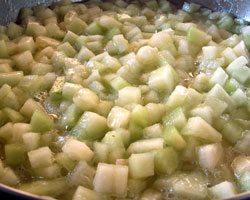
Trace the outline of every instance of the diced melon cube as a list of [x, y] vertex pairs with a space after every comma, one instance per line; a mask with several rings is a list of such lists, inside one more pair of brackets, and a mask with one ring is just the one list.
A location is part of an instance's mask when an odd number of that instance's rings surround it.
[[155, 65], [158, 61], [158, 50], [155, 48], [153, 48], [149, 46], [144, 46], [140, 48], [137, 53], [136, 57], [140, 63], [144, 64], [145, 65], [152, 65], [151, 67]]
[[68, 183], [66, 179], [64, 178], [54, 178], [56, 179], [46, 180], [35, 180], [31, 182], [27, 183], [24, 183], [18, 188], [23, 191], [41, 196], [47, 196], [54, 197], [59, 196], [59, 195], [64, 193], [68, 188]]
[[18, 43], [17, 47], [19, 52], [25, 51], [28, 50], [32, 52], [33, 54], [35, 50], [35, 45], [34, 41], [32, 37], [23, 37]]
[[217, 84], [208, 92], [207, 97], [215, 97], [227, 103], [228, 104], [228, 108], [230, 108], [231, 109], [235, 107], [235, 103], [234, 101], [221, 86], [222, 85]]
[[36, 168], [45, 167], [52, 165], [53, 161], [53, 157], [52, 152], [49, 148], [50, 147], [41, 147], [41, 148], [28, 152], [28, 157], [32, 168]]
[[247, 171], [241, 175], [239, 181], [240, 187], [241, 185], [241, 190], [244, 191], [249, 191], [250, 189], [250, 171]]
[[172, 92], [167, 101], [167, 105], [172, 108], [175, 108], [184, 104], [187, 94], [187, 88], [183, 86], [179, 85], [177, 86], [176, 86], [175, 90]]
[[64, 37], [63, 41], [61, 42], [68, 42], [72, 45], [74, 45], [76, 42], [79, 36], [76, 34], [70, 31], [68, 31]]
[[237, 194], [237, 191], [233, 183], [229, 182], [230, 181], [225, 181], [223, 182], [222, 182], [210, 188], [209, 187], [209, 192], [212, 196], [212, 198], [219, 199], [224, 199], [232, 197]]
[[182, 156], [184, 160], [192, 161], [196, 161], [197, 159], [197, 151], [196, 151], [198, 146], [202, 144], [200, 142], [197, 138], [193, 137], [187, 137], [186, 142], [187, 142], [187, 146], [185, 150], [183, 151]]
[[110, 83], [111, 87], [115, 90], [118, 91], [123, 88], [131, 85], [126, 81], [126, 80], [119, 76], [118, 76], [114, 78], [110, 81]]
[[80, 117], [82, 113], [82, 110], [78, 108], [75, 104], [72, 104], [68, 107], [67, 107], [63, 114], [62, 119], [61, 117], [61, 122], [62, 126], [68, 130], [72, 129], [76, 124]]
[[40, 37], [36, 37], [36, 43], [35, 41], [36, 46], [40, 49], [45, 49], [43, 48], [50, 47], [55, 48], [59, 46], [60, 44], [61, 43], [57, 40], [47, 37], [43, 36], [38, 36]]
[[221, 142], [222, 138], [222, 135], [215, 129], [204, 120], [200, 117], [191, 117], [193, 118], [189, 118], [187, 123], [181, 132], [183, 135], [194, 136], [204, 140], [208, 142]]
[[132, 154], [129, 158], [128, 162], [129, 164], [129, 172], [131, 177], [134, 178], [138, 179], [141, 178], [146, 178], [150, 177], [154, 175], [154, 153], [149, 152], [149, 153]]
[[149, 126], [143, 129], [143, 134], [144, 138], [148, 138], [146, 139], [153, 138], [157, 138], [161, 137], [163, 129], [162, 125], [158, 123], [159, 124], [155, 124], [151, 126]]
[[142, 100], [141, 97], [141, 90], [137, 87], [128, 86], [120, 90], [119, 91], [119, 96], [118, 94], [117, 104], [121, 106], [125, 106], [125, 105], [133, 103], [138, 104], [140, 104]]
[[71, 159], [66, 153], [62, 152], [58, 153], [55, 156], [55, 160], [57, 163], [68, 171], [70, 172], [71, 171], [75, 168], [76, 164], [76, 162]]
[[31, 118], [35, 110], [43, 110], [42, 106], [37, 102], [31, 98], [27, 100], [24, 104], [19, 111], [20, 111], [21, 114], [29, 118]]
[[246, 66], [245, 66], [248, 62], [248, 61], [245, 56], [240, 56], [240, 57], [233, 61], [226, 69], [229, 74], [234, 78], [240, 82], [244, 84], [246, 82], [250, 79], [250, 69]]
[[47, 33], [47, 31], [45, 27], [41, 25], [37, 22], [29, 21], [31, 22], [28, 22], [26, 30], [26, 34], [29, 35], [36, 37], [41, 36], [45, 36]]
[[232, 163], [231, 162], [231, 167], [232, 167], [234, 172], [237, 177], [240, 177], [241, 176], [246, 172], [250, 170], [250, 158], [249, 156], [245, 156], [241, 155], [234, 158], [234, 159]]
[[163, 91], [167, 93], [171, 93], [175, 86], [178, 81], [178, 76], [174, 69], [169, 65], [164, 65], [166, 66], [161, 67], [150, 73], [149, 79], [148, 82], [149, 87], [157, 91]]
[[217, 144], [210, 144], [198, 147], [197, 152], [199, 164], [202, 168], [207, 169], [212, 171], [216, 168], [223, 158], [223, 148], [220, 143], [215, 143]]
[[36, 75], [46, 75], [48, 73], [53, 71], [53, 66], [49, 64], [41, 63], [37, 63], [32, 66], [32, 70], [31, 74]]
[[9, 57], [9, 53], [7, 48], [6, 43], [4, 40], [0, 40], [0, 50], [1, 48], [0, 53], [0, 58], [8, 58]]
[[159, 150], [156, 152], [154, 160], [155, 168], [156, 173], [162, 175], [169, 175], [175, 172], [179, 164], [179, 160], [178, 153], [171, 147], [166, 147], [166, 148]]
[[163, 65], [169, 64], [174, 67], [176, 66], [176, 61], [173, 55], [167, 50], [163, 50], [158, 53], [159, 57], [159, 60], [160, 66], [165, 66]]
[[234, 144], [241, 138], [243, 130], [243, 127], [242, 127], [237, 124], [238, 123], [234, 121], [230, 121], [226, 123], [225, 123], [222, 128], [222, 133], [224, 138], [232, 144]]
[[209, 96], [205, 98], [204, 105], [205, 107], [208, 106], [212, 109], [212, 113], [211, 113], [214, 117], [218, 117], [227, 109], [228, 105], [226, 102], [221, 100], [217, 98], [212, 96], [210, 98]]
[[102, 142], [108, 145], [109, 150], [111, 150], [112, 152], [112, 150], [120, 148], [124, 148], [123, 138], [121, 132], [117, 131], [110, 131], [106, 133], [104, 139], [103, 137]]
[[127, 110], [123, 108], [116, 106], [114, 107], [113, 107], [108, 116], [107, 120], [107, 124], [109, 128], [113, 129], [122, 128], [126, 128], [128, 125], [130, 117], [130, 111]]
[[153, 138], [151, 139], [139, 140], [135, 142], [131, 143], [127, 150], [128, 153], [143, 153], [152, 151], [156, 150], [163, 149], [164, 143], [164, 142], [163, 138]]
[[226, 70], [227, 70], [228, 73], [232, 74], [235, 69], [245, 66], [248, 62], [247, 58], [243, 56], [241, 56], [231, 62], [228, 66]]
[[116, 59], [116, 58], [109, 55], [106, 55], [102, 60], [102, 64], [104, 64], [108, 70], [112, 71], [113, 72], [117, 71], [121, 66], [121, 65], [118, 59]]
[[193, 27], [192, 27], [188, 30], [187, 35], [187, 37], [188, 41], [195, 44], [199, 46], [202, 46], [206, 44], [209, 40], [209, 38], [207, 34], [201, 30], [197, 28]]
[[128, 172], [128, 168], [127, 166], [119, 165], [114, 165], [103, 163], [99, 163], [97, 167], [97, 169], [93, 184], [94, 184], [94, 190], [99, 193], [110, 195], [113, 195], [119, 197], [125, 197], [127, 194], [127, 190]]
[[113, 18], [109, 16], [104, 15], [102, 16], [101, 17], [99, 22], [101, 26], [109, 30], [110, 29], [115, 28], [115, 27], [119, 28], [123, 25], [122, 24]]
[[134, 52], [132, 52], [128, 54], [120, 58], [119, 57], [119, 61], [123, 64], [121, 65], [125, 65], [129, 66], [129, 68], [132, 72], [137, 73], [141, 71], [142, 70], [142, 66], [140, 62], [136, 59], [136, 56]]
[[123, 35], [115, 35], [112, 40], [113, 41], [113, 45], [117, 48], [120, 54], [124, 53], [128, 50], [129, 46], [128, 42], [124, 37]]
[[183, 7], [182, 5], [182, 10], [183, 10], [189, 13], [193, 13], [199, 10], [201, 6], [199, 4], [193, 3], [184, 2]]
[[181, 136], [179, 132], [175, 127], [170, 125], [171, 126], [166, 126], [163, 132], [163, 136], [165, 144], [166, 144], [173, 147], [174, 148], [179, 151], [183, 150], [187, 146], [186, 142], [182, 136]]
[[115, 104], [111, 101], [100, 100], [100, 101], [97, 108], [97, 113], [105, 117], [107, 117], [110, 111], [114, 105]]
[[5, 154], [5, 159], [6, 163], [10, 166], [14, 166], [15, 167], [24, 164], [26, 156], [25, 147], [23, 144], [18, 144], [19, 143], [15, 144], [7, 144], [4, 146]]
[[79, 91], [79, 90], [83, 88], [80, 84], [76, 84], [67, 82], [63, 85], [62, 92], [62, 96], [67, 99], [69, 100], [73, 100], [72, 99], [75, 93]]
[[190, 54], [189, 45], [188, 41], [185, 39], [181, 39], [180, 41], [179, 39], [178, 53], [181, 55], [189, 55]]
[[159, 49], [160, 50], [168, 50], [174, 56], [178, 55], [177, 54], [177, 51], [175, 45], [174, 46], [173, 40], [170, 35], [166, 32], [162, 32], [164, 31], [160, 32], [153, 34], [154, 35], [150, 38], [149, 43], [152, 47], [155, 47]]
[[87, 48], [84, 46], [83, 45], [80, 51], [77, 56], [77, 58], [80, 62], [84, 63], [83, 62], [90, 60], [93, 56], [94, 58], [95, 54]]
[[22, 35], [23, 33], [23, 28], [19, 25], [15, 24], [17, 23], [11, 22], [10, 21], [10, 25], [9, 23], [6, 33], [7, 31], [8, 36], [12, 39], [14, 39]]
[[77, 17], [74, 17], [70, 23], [66, 25], [67, 30], [71, 31], [76, 34], [80, 35], [80, 34], [84, 33], [85, 29], [86, 29], [87, 25], [84, 21]]
[[233, 49], [233, 50], [238, 57], [242, 56], [247, 57], [245, 58], [249, 61], [250, 56], [247, 48], [243, 40], [239, 42]]
[[53, 128], [54, 122], [53, 124], [53, 119], [47, 114], [40, 110], [35, 110], [35, 111], [32, 116], [31, 121], [32, 131], [36, 132], [40, 132], [42, 133], [48, 131]]
[[92, 158], [94, 154], [92, 150], [83, 142], [81, 142], [77, 140], [73, 139], [68, 139], [62, 148], [62, 151], [66, 153], [71, 159], [79, 161], [81, 160], [90, 161]]
[[77, 51], [71, 46], [69, 42], [65, 42], [67, 43], [64, 43], [60, 45], [57, 47], [57, 51], [65, 53], [66, 56], [73, 58], [77, 53]]
[[18, 184], [19, 182], [20, 184], [20, 181], [18, 177], [12, 169], [8, 167], [4, 168], [2, 173], [3, 173], [0, 177], [0, 182], [7, 185], [12, 186], [14, 186]]
[[199, 116], [200, 117], [204, 119], [207, 123], [212, 124], [213, 120], [213, 109], [211, 107], [207, 106], [199, 106], [195, 108], [190, 111], [190, 115], [193, 117]]
[[231, 76], [240, 82], [240, 83], [245, 84], [249, 82], [250, 78], [250, 70], [248, 66], [244, 66], [240, 68], [238, 67], [232, 72]]
[[53, 66], [57, 69], [61, 69], [65, 66], [65, 62], [66, 56], [64, 52], [59, 51], [55, 51], [51, 59]]
[[75, 93], [73, 97], [73, 102], [80, 108], [84, 111], [89, 111], [94, 110], [96, 109], [99, 102], [99, 97], [92, 91], [86, 88], [82, 88]]
[[40, 144], [40, 135], [39, 133], [29, 132], [28, 133], [24, 133], [22, 136], [23, 142], [26, 147], [26, 150], [29, 151], [33, 150], [38, 148]]
[[237, 142], [235, 146], [235, 147], [237, 150], [238, 151], [243, 153], [243, 152], [249, 155], [250, 149], [248, 148], [250, 144], [250, 131], [248, 130], [246, 131], [245, 131], [243, 135]]
[[59, 165], [57, 164], [52, 164], [52, 165], [47, 167], [37, 168], [33, 169], [33, 171], [36, 177], [41, 177], [49, 179], [51, 179], [59, 177], [61, 174], [61, 169]]
[[160, 122], [165, 113], [166, 108], [164, 104], [150, 103], [149, 103], [145, 106], [148, 112], [148, 117], [149, 117], [148, 121], [150, 125]]
[[79, 120], [76, 125], [71, 131], [71, 133], [80, 139], [87, 139], [92, 140], [101, 139], [105, 134], [107, 130], [107, 123], [106, 118], [103, 117], [95, 113], [91, 112], [84, 112], [84, 113]]
[[78, 186], [76, 191], [75, 192], [72, 200], [81, 200], [85, 199], [88, 200], [86, 199], [91, 200], [100, 200], [100, 196], [95, 192], [89, 189], [82, 186]]
[[210, 80], [210, 83], [215, 84], [220, 84], [221, 86], [225, 86], [224, 85], [226, 82], [229, 76], [228, 75], [221, 67], [218, 67], [213, 74]]
[[185, 108], [189, 109], [201, 103], [203, 99], [203, 95], [191, 88], [185, 88], [184, 86], [178, 85], [175, 89], [171, 94], [167, 100], [167, 101], [166, 105], [173, 109], [180, 106], [185, 106]]
[[[2, 91], [8, 91], [6, 89], [7, 85], [13, 87], [17, 85], [24, 77], [24, 75], [23, 71], [14, 71], [12, 72], [0, 73], [0, 86], [3, 87]], [[5, 93], [8, 94], [7, 92]]]
[[206, 198], [207, 194], [207, 184], [206, 179], [201, 175], [203, 174], [180, 174], [178, 178], [178, 174], [176, 178], [173, 177], [173, 180], [171, 181], [173, 189], [173, 193], [181, 197], [183, 197], [191, 199], [202, 199]]
[[243, 89], [238, 88], [232, 95], [232, 97], [236, 103], [238, 107], [242, 106], [247, 105], [249, 101], [246, 95], [242, 90]]
[[133, 109], [131, 113], [131, 117], [130, 122], [135, 124], [141, 127], [146, 127], [149, 123], [149, 115], [148, 111], [145, 107], [140, 105], [136, 105]]
[[13, 55], [13, 60], [16, 62], [17, 68], [23, 71], [30, 71], [32, 66], [30, 65], [32, 64], [34, 60], [33, 61], [33, 57], [30, 51], [25, 51], [21, 53], [14, 56]]
[[13, 143], [22, 143], [23, 141], [22, 137], [23, 135], [24, 134], [31, 131], [31, 125], [27, 123], [17, 123], [13, 124], [13, 130], [12, 139], [11, 139]]
[[26, 119], [18, 112], [11, 108], [7, 107], [6, 106], [3, 110], [4, 113], [10, 121], [15, 123], [22, 122], [26, 121]]
[[202, 47], [202, 50], [204, 58], [209, 59], [216, 59], [218, 55], [218, 47], [214, 46], [204, 46], [206, 47]]
[[187, 121], [187, 120], [182, 108], [180, 107], [177, 108], [170, 113], [166, 115], [163, 119], [163, 124], [166, 126], [172, 125], [176, 127], [179, 130], [181, 130], [185, 125]]
[[104, 31], [101, 26], [100, 26], [98, 21], [95, 21], [88, 25], [87, 29], [86, 27], [86, 32], [91, 35], [103, 35], [104, 33]]
[[75, 186], [81, 185], [87, 187], [92, 188], [93, 186], [93, 180], [95, 173], [95, 171], [93, 167], [89, 166], [87, 162], [82, 160], [78, 162], [78, 163], [75, 167], [73, 171], [68, 175], [68, 180], [70, 184], [70, 185]]
[[109, 153], [109, 149], [108, 144], [107, 144], [100, 142], [94, 142], [93, 146], [94, 150], [95, 156], [94, 158], [96, 162], [107, 162], [108, 160]]
[[221, 52], [223, 53], [221, 53], [224, 58], [226, 59], [227, 63], [232, 63], [235, 59], [236, 61], [237, 57], [234, 52], [232, 48], [228, 47], [223, 51]]

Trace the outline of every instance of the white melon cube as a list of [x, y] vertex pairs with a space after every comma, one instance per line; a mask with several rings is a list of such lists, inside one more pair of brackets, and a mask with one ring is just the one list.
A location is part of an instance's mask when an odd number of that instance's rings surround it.
[[117, 102], [118, 105], [120, 106], [124, 106], [128, 104], [134, 103], [135, 104], [140, 104], [141, 102], [141, 90], [137, 87], [128, 86], [120, 90], [119, 91]]
[[125, 197], [127, 193], [128, 170], [128, 167], [123, 165], [115, 165], [103, 163], [99, 163], [97, 167], [96, 175], [95, 175], [93, 183], [94, 185], [94, 189], [96, 192], [109, 195], [113, 195], [119, 197]]
[[130, 111], [127, 110], [121, 107], [116, 106], [114, 107], [113, 107], [108, 116], [107, 121], [108, 127], [112, 129], [122, 128], [126, 128], [128, 125], [130, 117]]
[[197, 153], [198, 157], [199, 165], [203, 168], [209, 170], [214, 170], [216, 166], [220, 163], [223, 157], [223, 149], [220, 143], [215, 143], [217, 144], [210, 144], [198, 147]]
[[209, 189], [209, 193], [214, 197], [212, 198], [219, 199], [224, 199], [232, 197], [237, 194], [237, 192], [235, 186], [234, 187], [233, 183], [226, 181], [223, 182], [218, 184], [210, 188]]
[[92, 158], [94, 154], [92, 150], [83, 142], [81, 142], [77, 140], [73, 139], [68, 139], [62, 148], [62, 151], [66, 153], [71, 159], [79, 161], [81, 160], [90, 161]]
[[53, 161], [53, 157], [52, 152], [49, 148], [50, 147], [41, 147], [41, 148], [28, 152], [28, 157], [32, 168], [36, 168], [45, 167], [52, 165]]

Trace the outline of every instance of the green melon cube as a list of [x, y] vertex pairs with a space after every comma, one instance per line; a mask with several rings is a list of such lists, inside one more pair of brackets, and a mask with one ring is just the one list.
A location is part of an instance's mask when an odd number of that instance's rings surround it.
[[87, 26], [87, 25], [84, 21], [77, 17], [76, 17], [67, 25], [66, 26], [66, 27], [68, 30], [73, 32], [74, 33], [79, 35], [84, 33]]
[[8, 58], [9, 56], [8, 50], [6, 44], [4, 40], [1, 40], [0, 43], [0, 58]]
[[53, 121], [53, 119], [47, 114], [42, 111], [36, 109], [32, 116], [31, 121], [32, 131], [35, 132], [40, 132], [42, 133], [48, 131], [52, 129], [54, 124]]
[[179, 151], [184, 149], [185, 147], [186, 149], [187, 144], [183, 137], [180, 134], [177, 129], [173, 126], [169, 126], [165, 127], [165, 128], [163, 132], [163, 137], [166, 144], [173, 147], [174, 148]]
[[8, 165], [16, 167], [21, 165], [25, 163], [26, 158], [25, 146], [22, 144], [15, 143], [17, 144], [6, 144], [5, 147], [5, 160]]
[[208, 41], [208, 35], [206, 33], [199, 29], [194, 27], [192, 27], [188, 30], [187, 35], [187, 37], [188, 41], [195, 44], [199, 46], [201, 46], [205, 45]]
[[86, 27], [86, 32], [91, 35], [103, 35], [104, 33], [103, 29], [102, 28], [97, 21], [95, 21], [88, 25], [87, 29]]
[[176, 127], [179, 130], [181, 130], [185, 125], [187, 121], [186, 117], [183, 111], [183, 108], [179, 107], [177, 108], [170, 113], [165, 116], [164, 116], [163, 120], [163, 124], [166, 126], [172, 125]]
[[161, 150], [157, 151], [154, 161], [155, 165], [155, 170], [157, 174], [165, 175], [169, 175], [175, 172], [179, 164], [179, 160], [177, 152], [171, 147], [168, 147]]
[[154, 175], [154, 154], [152, 153], [142, 153], [138, 154], [132, 154], [129, 159], [128, 161], [130, 177], [138, 179], [142, 178], [146, 178], [150, 177]]
[[91, 112], [85, 112], [81, 117], [74, 128], [71, 130], [71, 134], [82, 140], [86, 139], [93, 140], [102, 139], [105, 134], [107, 130], [107, 119], [95, 113]]

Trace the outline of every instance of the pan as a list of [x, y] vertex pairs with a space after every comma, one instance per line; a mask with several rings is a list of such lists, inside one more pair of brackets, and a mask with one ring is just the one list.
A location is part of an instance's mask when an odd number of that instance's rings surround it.
[[[199, 4], [214, 11], [224, 11], [233, 15], [238, 18], [243, 19], [250, 22], [250, 11], [249, 0], [186, 0], [187, 2], [191, 2]], [[58, 0], [36, 0], [38, 1], [32, 0], [0, 0], [0, 25], [8, 25], [12, 21], [16, 21], [18, 16], [19, 10], [25, 7], [32, 7], [38, 5], [43, 5], [48, 6]], [[8, 186], [4, 185], [0, 183], [0, 199], [21, 200], [37, 200], [52, 199], [48, 197], [42, 197], [27, 193]], [[246, 192], [237, 195], [229, 200], [245, 200], [250, 199], [250, 192]], [[181, 8], [185, 0], [168, 0], [179, 8]], [[82, 0], [73, 0], [73, 2], [79, 2]]]

